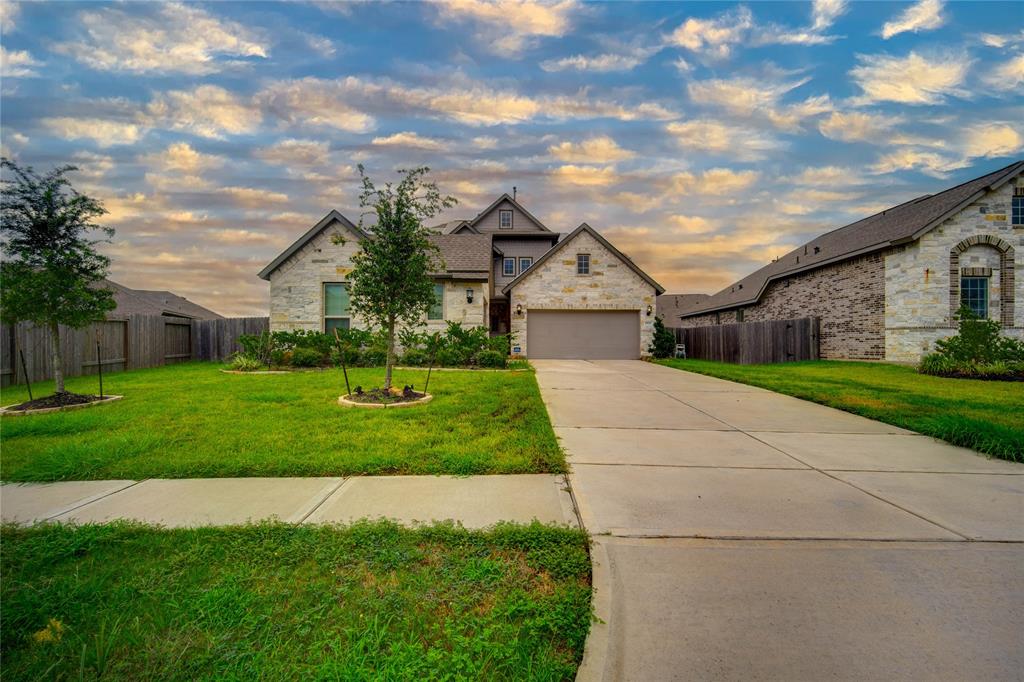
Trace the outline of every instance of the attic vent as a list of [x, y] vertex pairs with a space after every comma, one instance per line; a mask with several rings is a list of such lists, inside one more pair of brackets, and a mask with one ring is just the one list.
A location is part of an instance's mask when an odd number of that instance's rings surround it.
[[820, 253], [820, 247], [816, 246], [814, 248], [814, 253], [816, 254]]
[[1024, 196], [1024, 186], [1016, 186], [1018, 187], [1014, 187], [1014, 196]]
[[738, 289], [742, 290], [744, 285], [740, 284], [738, 285]]

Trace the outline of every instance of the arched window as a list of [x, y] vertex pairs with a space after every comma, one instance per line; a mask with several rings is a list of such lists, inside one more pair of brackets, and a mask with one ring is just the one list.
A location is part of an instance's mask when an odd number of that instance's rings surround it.
[[1000, 323], [1005, 327], [1012, 327], [1014, 320], [1015, 266], [1014, 262], [1015, 254], [1013, 247], [1005, 241], [993, 235], [975, 235], [960, 242], [950, 250], [950, 281], [949, 294], [951, 323], [955, 314], [964, 303], [981, 316], [987, 317], [990, 304], [988, 296], [991, 269], [974, 267], [961, 268], [961, 255], [973, 246], [991, 246], [999, 252]]

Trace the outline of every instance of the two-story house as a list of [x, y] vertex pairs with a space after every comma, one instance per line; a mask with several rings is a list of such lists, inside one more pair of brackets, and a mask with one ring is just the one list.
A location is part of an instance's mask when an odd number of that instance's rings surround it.
[[[494, 334], [511, 332], [514, 336], [512, 355], [536, 358], [638, 358], [647, 354], [652, 340], [655, 297], [665, 290], [586, 223], [565, 235], [553, 232], [509, 194], [503, 194], [471, 220], [456, 220], [433, 227], [433, 241], [445, 268], [432, 274], [437, 302], [423, 321], [428, 330], [441, 330], [450, 320], [469, 326], [487, 326]], [[361, 239], [373, 238], [337, 211], [331, 211], [258, 274], [270, 283], [270, 320], [272, 329], [319, 329], [359, 327], [364, 323], [348, 308], [347, 280]]]

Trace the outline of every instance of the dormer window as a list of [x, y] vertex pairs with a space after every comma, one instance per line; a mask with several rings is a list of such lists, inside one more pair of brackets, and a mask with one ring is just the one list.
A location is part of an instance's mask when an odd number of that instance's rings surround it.
[[577, 254], [577, 275], [590, 275], [590, 254]]
[[513, 225], [513, 214], [512, 210], [499, 210], [499, 229], [512, 229]]

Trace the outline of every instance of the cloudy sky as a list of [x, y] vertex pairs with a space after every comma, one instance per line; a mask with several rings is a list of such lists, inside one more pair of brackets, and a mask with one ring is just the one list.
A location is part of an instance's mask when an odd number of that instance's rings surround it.
[[175, 291], [225, 314], [264, 314], [268, 287], [255, 273], [332, 207], [357, 220], [355, 165], [383, 180], [398, 168], [427, 163], [443, 188], [461, 201], [447, 217], [471, 217], [514, 184], [524, 205], [555, 231], [569, 231], [585, 220], [605, 234], [672, 292], [714, 292], [803, 240], [912, 197], [938, 190], [1010, 163], [1024, 154], [1024, 3], [871, 2], [611, 3], [453, 0], [447, 3], [6, 3], [2, 8], [2, 153], [42, 170], [69, 161], [81, 167], [76, 185], [104, 201], [117, 235], [105, 250], [113, 259], [113, 277], [128, 286]]

